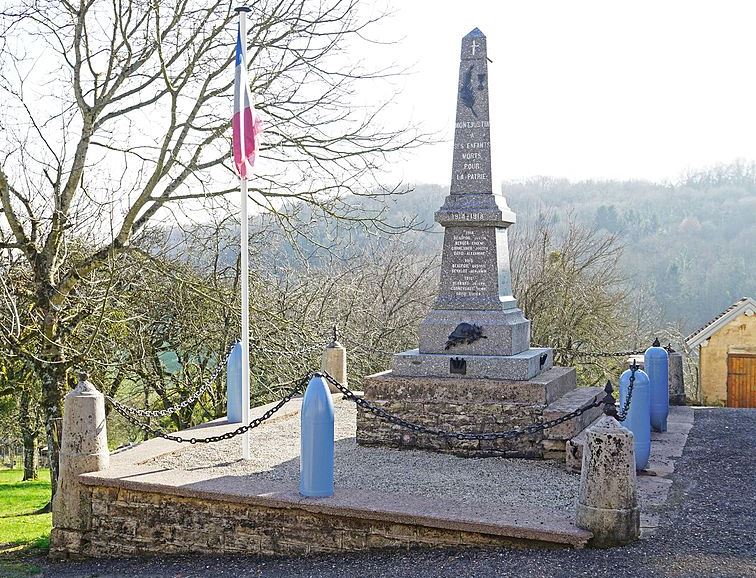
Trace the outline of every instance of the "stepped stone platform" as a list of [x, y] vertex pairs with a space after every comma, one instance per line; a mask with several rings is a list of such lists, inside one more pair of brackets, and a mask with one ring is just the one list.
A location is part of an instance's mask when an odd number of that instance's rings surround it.
[[[397, 375], [395, 371], [388, 371], [366, 377], [364, 381], [365, 397], [384, 409], [409, 421], [433, 428], [464, 432], [487, 432], [508, 430], [558, 418], [604, 396], [602, 387], [576, 388], [574, 368], [553, 367], [526, 381], [508, 379], [453, 377], [437, 378], [432, 376], [422, 377]], [[357, 418], [357, 440], [360, 445], [428, 449], [434, 451], [472, 457], [500, 456], [565, 460], [566, 443], [599, 417], [602, 411], [601, 407], [596, 407], [571, 420], [540, 433], [512, 440], [459, 440], [414, 432], [379, 419], [360, 407]]]
[[[584, 547], [592, 535], [572, 523], [580, 478], [556, 462], [490, 458], [479, 460], [421, 451], [358, 447], [355, 438], [355, 405], [334, 395], [336, 412], [335, 459], [335, 496], [323, 499], [303, 498], [298, 493], [299, 412], [301, 401], [295, 399], [251, 435], [252, 460], [242, 461], [239, 437], [214, 444], [179, 445], [159, 438], [113, 454], [110, 469], [80, 476], [87, 491], [81, 512], [87, 517], [86, 530], [55, 534], [53, 557], [87, 556], [104, 557], [202, 553], [236, 553], [286, 555], [401, 547]], [[221, 434], [239, 426], [220, 420], [179, 433], [184, 438]], [[539, 392], [531, 391], [545, 401], [558, 393], [545, 388]], [[262, 415], [271, 405], [253, 409], [252, 418]]]

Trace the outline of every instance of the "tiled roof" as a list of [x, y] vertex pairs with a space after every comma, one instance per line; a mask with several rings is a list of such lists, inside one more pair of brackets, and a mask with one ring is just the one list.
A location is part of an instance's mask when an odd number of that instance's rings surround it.
[[709, 337], [719, 329], [719, 327], [738, 315], [750, 306], [750, 309], [756, 311], [756, 301], [748, 297], [743, 297], [731, 305], [700, 328], [690, 334], [685, 340], [686, 344], [691, 347], [698, 345]]

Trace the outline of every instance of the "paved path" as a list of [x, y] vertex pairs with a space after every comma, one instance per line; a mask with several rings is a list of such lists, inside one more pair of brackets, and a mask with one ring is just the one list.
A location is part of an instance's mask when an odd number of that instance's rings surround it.
[[756, 410], [700, 409], [695, 412], [695, 422], [683, 455], [676, 464], [667, 504], [658, 507], [659, 526], [654, 535], [627, 547], [609, 550], [561, 550], [393, 551], [283, 559], [231, 557], [197, 557], [162, 560], [119, 560], [72, 562], [61, 564], [44, 563], [44, 577], [139, 578], [192, 578], [245, 576], [342, 578], [397, 577], [407, 578], [446, 577], [551, 577], [568, 578], [581, 576], [602, 577], [719, 578], [756, 577]]

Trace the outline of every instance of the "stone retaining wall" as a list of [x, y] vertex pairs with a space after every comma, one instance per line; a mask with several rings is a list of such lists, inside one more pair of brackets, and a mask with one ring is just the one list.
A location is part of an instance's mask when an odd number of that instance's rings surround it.
[[62, 558], [82, 556], [103, 558], [196, 553], [206, 554], [235, 553], [270, 555], [298, 555], [316, 553], [356, 551], [377, 548], [443, 547], [452, 546], [538, 547], [563, 547], [568, 545], [480, 533], [313, 512], [298, 508], [278, 508], [100, 486], [86, 486], [91, 507], [81, 531], [53, 529], [51, 557]]

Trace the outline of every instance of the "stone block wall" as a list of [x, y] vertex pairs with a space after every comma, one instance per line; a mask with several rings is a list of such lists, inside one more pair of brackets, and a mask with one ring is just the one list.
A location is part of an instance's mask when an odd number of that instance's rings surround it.
[[[542, 422], [548, 406], [576, 388], [575, 369], [558, 367], [545, 371], [535, 378], [526, 381], [476, 378], [405, 377], [386, 372], [366, 377], [363, 383], [365, 397], [381, 408], [408, 421], [434, 429], [463, 432], [487, 432], [506, 431]], [[544, 436], [542, 432], [509, 440], [461, 440], [417, 432], [380, 419], [370, 412], [358, 406], [357, 423], [357, 441], [360, 445], [423, 449], [469, 457], [505, 456], [509, 457], [544, 458]], [[564, 457], [564, 442], [559, 449]]]
[[522, 540], [504, 536], [368, 519], [363, 516], [347, 516], [308, 511], [302, 508], [290, 507], [272, 507], [102, 486], [86, 486], [91, 507], [83, 530], [77, 531], [54, 529], [51, 553], [54, 558], [87, 557], [109, 558], [196, 553], [207, 554], [297, 555], [385, 548], [484, 546], [503, 547], [557, 547], [561, 545], [532, 539]]
[[[543, 406], [519, 403], [480, 402], [461, 404], [441, 401], [435, 402], [403, 401], [378, 401], [374, 403], [384, 409], [409, 421], [433, 428], [465, 432], [486, 432], [503, 431], [542, 422]], [[382, 420], [362, 408], [358, 408], [357, 423], [357, 441], [360, 445], [405, 448], [419, 448], [468, 457], [480, 457], [502, 455], [514, 457], [539, 458], [543, 456], [542, 433], [511, 440], [461, 440], [416, 432]]]

